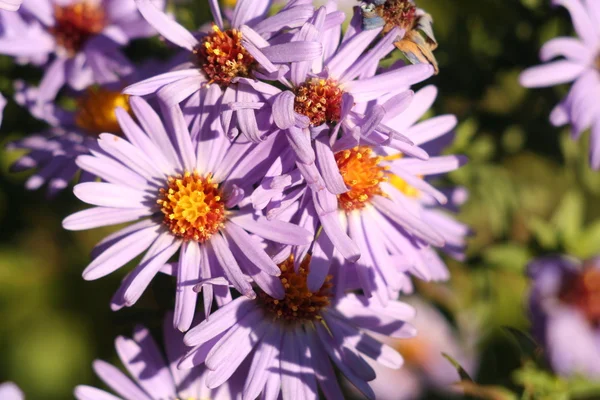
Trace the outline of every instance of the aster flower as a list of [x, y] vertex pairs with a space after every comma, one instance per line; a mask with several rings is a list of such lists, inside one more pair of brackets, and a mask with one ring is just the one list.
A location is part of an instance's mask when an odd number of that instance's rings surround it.
[[229, 400], [239, 398], [239, 387], [233, 379], [231, 383], [223, 386], [216, 390], [206, 388], [205, 382], [208, 371], [202, 367], [195, 368], [191, 370], [180, 370], [176, 367], [185, 352], [182, 333], [173, 328], [171, 312], [165, 318], [163, 329], [164, 340], [166, 352], [166, 360], [148, 329], [142, 326], [136, 326], [132, 338], [120, 336], [115, 341], [115, 347], [121, 361], [133, 379], [129, 379], [123, 372], [114, 366], [102, 360], [94, 360], [93, 367], [98, 377], [115, 393], [121, 397], [116, 397], [103, 390], [85, 385], [77, 386], [74, 391], [75, 397], [79, 400], [100, 400], [135, 399], [163, 400], [170, 399], [196, 399]]
[[[453, 385], [461, 379], [455, 368], [443, 355], [443, 352], [449, 355], [456, 361], [472, 376], [476, 372], [477, 362], [475, 343], [476, 338], [472, 333], [465, 330], [459, 331], [451, 325], [442, 313], [418, 297], [403, 299], [416, 309], [416, 318], [410, 322], [419, 333], [416, 337], [403, 340], [386, 338], [379, 335], [374, 336], [378, 339], [396, 349], [404, 356], [405, 362], [403, 368], [396, 370], [387, 368], [368, 359], [368, 363], [376, 372], [377, 377], [370, 383], [378, 400], [409, 400], [422, 398], [424, 391], [454, 392]], [[459, 314], [459, 318], [468, 318], [473, 316]]]
[[[194, 312], [197, 295], [192, 288], [199, 280], [223, 276], [239, 291], [250, 298], [255, 296], [249, 281], [253, 278], [261, 288], [276, 297], [283, 295], [283, 289], [275, 277], [280, 271], [262, 247], [260, 239], [288, 245], [308, 244], [313, 238], [307, 230], [282, 221], [269, 221], [253, 213], [252, 207], [246, 206], [251, 188], [263, 175], [271, 161], [280, 151], [275, 140], [265, 141], [258, 145], [230, 142], [215, 120], [204, 119], [204, 123], [190, 133], [181, 111], [178, 107], [171, 109], [169, 126], [164, 126], [159, 116], [142, 98], [130, 97], [130, 105], [138, 123], [122, 109], [116, 110], [120, 125], [126, 139], [107, 133], [99, 135], [98, 145], [101, 150], [78, 158], [77, 163], [83, 170], [98, 176], [106, 182], [87, 182], [75, 186], [74, 193], [81, 200], [96, 207], [70, 215], [62, 224], [68, 230], [80, 230], [141, 220], [104, 239], [94, 251], [94, 259], [82, 274], [86, 280], [97, 279], [114, 271], [139, 255], [145, 253], [140, 263], [127, 277], [113, 299], [112, 308], [134, 305], [154, 277], [177, 251], [181, 249], [175, 274], [178, 281], [174, 323], [183, 331], [189, 327]], [[212, 112], [214, 104], [205, 103], [199, 113]], [[213, 298], [205, 298], [205, 305], [210, 307]], [[247, 258], [235, 257], [238, 252]]]
[[[139, 9], [149, 23], [153, 26], [168, 40], [190, 53], [191, 62], [176, 67], [173, 71], [150, 78], [125, 88], [125, 93], [141, 96], [155, 93], [164, 104], [171, 107], [185, 100], [186, 108], [196, 107], [207, 94], [209, 86], [215, 86], [219, 89], [218, 96], [222, 96], [219, 115], [228, 134], [232, 130], [237, 133], [238, 126], [245, 135], [257, 141], [270, 126], [258, 123], [254, 108], [259, 108], [268, 100], [268, 96], [255, 91], [250, 83], [255, 79], [279, 80], [289, 68], [286, 64], [295, 61], [312, 61], [321, 54], [321, 45], [315, 41], [297, 40], [292, 43], [278, 39], [282, 30], [297, 30], [313, 13], [313, 6], [302, 1], [290, 1], [274, 16], [266, 17], [271, 1], [237, 0], [230, 20], [223, 19], [217, 0], [208, 0], [214, 19], [211, 32], [193, 34], [159, 10], [148, 0], [136, 0]], [[250, 108], [234, 109], [228, 105], [232, 102], [237, 102]], [[263, 113], [262, 120], [270, 118]]]
[[600, 88], [600, 5], [594, 0], [553, 0], [551, 4], [564, 6], [570, 13], [578, 38], [566, 37], [558, 37], [547, 42], [540, 51], [540, 57], [544, 64], [527, 69], [520, 75], [520, 81], [523, 86], [530, 88], [551, 86], [573, 82], [567, 97], [556, 106], [550, 116], [551, 123], [556, 126], [560, 126], [570, 123], [572, 127], [572, 136], [577, 139], [585, 131], [591, 127], [590, 148], [590, 163], [594, 169], [600, 168], [600, 104], [598, 95]]
[[295, 270], [293, 258], [280, 263], [281, 281], [285, 288], [285, 296], [279, 300], [260, 290], [256, 299], [241, 297], [220, 308], [208, 319], [191, 329], [184, 337], [184, 344], [194, 347], [179, 364], [179, 368], [190, 368], [204, 363], [209, 370], [205, 384], [210, 388], [219, 387], [237, 371], [243, 370], [246, 377], [242, 393], [242, 399], [255, 399], [261, 394], [262, 399], [278, 399], [281, 393], [284, 399], [319, 399], [317, 385], [327, 400], [344, 398], [335, 375], [332, 362], [353, 385], [368, 398], [374, 398], [374, 394], [367, 382], [375, 378], [374, 371], [362, 357], [366, 356], [391, 368], [399, 368], [404, 360], [396, 351], [372, 338], [370, 332], [401, 338], [414, 336], [415, 329], [405, 321], [414, 316], [414, 309], [400, 302], [392, 302], [387, 308], [361, 295], [348, 294], [337, 297], [335, 293], [343, 294], [343, 286], [337, 286], [335, 276], [329, 276], [321, 287], [313, 291], [307, 287], [308, 257]]
[[[31, 62], [37, 64], [46, 64], [44, 76], [40, 84], [39, 95], [41, 100], [51, 101], [65, 84], [76, 90], [81, 90], [94, 83], [103, 84], [117, 81], [133, 71], [133, 66], [119, 49], [124, 46], [132, 39], [151, 36], [154, 32], [137, 11], [133, 0], [25, 0], [18, 15], [2, 14], [4, 32], [0, 38], [0, 53], [15, 57], [21, 62]], [[163, 0], [156, 0], [162, 6]]]
[[[72, 96], [78, 106], [73, 110], [64, 109], [52, 101], [40, 103], [39, 88], [26, 86], [22, 81], [17, 81], [14, 86], [16, 91], [15, 100], [21, 105], [27, 108], [33, 116], [47, 123], [51, 127], [41, 132], [7, 144], [7, 150], [30, 150], [27, 154], [17, 160], [11, 167], [11, 171], [15, 172], [33, 169], [38, 170], [24, 183], [27, 190], [36, 190], [47, 184], [48, 195], [52, 196], [67, 187], [80, 170], [76, 163], [78, 155], [89, 154], [91, 150], [97, 150], [97, 138], [100, 133], [108, 132], [122, 136], [122, 132], [119, 122], [121, 114], [115, 112], [116, 107], [120, 107], [126, 112], [130, 112], [128, 96], [121, 93], [122, 84], [99, 86], [93, 86], [82, 92], [76, 93]], [[95, 175], [84, 171], [79, 178], [80, 182], [95, 180]]]
[[0, 9], [6, 10], [9, 11], [17, 11], [23, 1], [24, 0], [0, 0]]
[[[341, 34], [341, 22], [332, 27], [327, 22], [327, 16], [333, 13], [337, 4], [331, 1], [326, 7], [321, 8], [296, 36], [321, 41], [324, 50], [321, 58], [313, 62], [293, 62], [290, 72], [290, 80], [287, 84], [288, 90], [281, 91], [273, 96], [272, 112], [275, 125], [285, 132], [299, 162], [307, 167], [299, 166], [302, 170], [316, 164], [329, 191], [338, 195], [348, 190], [338, 173], [331, 168], [333, 161], [332, 146], [355, 145], [360, 141], [375, 145], [388, 144], [407, 154], [426, 159], [428, 154], [414, 145], [400, 133], [381, 123], [387, 112], [393, 113], [406, 102], [408, 87], [433, 75], [433, 68], [426, 64], [406, 66], [399, 64], [394, 68], [384, 72], [376, 70], [380, 60], [393, 50], [393, 44], [401, 31], [397, 28], [392, 29], [379, 42], [373, 42], [382, 29], [362, 30], [360, 13], [356, 13], [342, 39]], [[258, 82], [253, 85], [257, 91], [272, 92], [272, 88]], [[381, 96], [390, 99], [386, 104], [373, 106], [373, 101]]]
[[[297, 213], [292, 220], [320, 235], [316, 239], [315, 251], [323, 255], [318, 265], [311, 266], [308, 286], [313, 290], [321, 285], [331, 262], [336, 257], [341, 256], [356, 264], [346, 265], [358, 274], [360, 286], [367, 295], [377, 294], [381, 302], [386, 303], [388, 298], [395, 298], [399, 291], [411, 292], [412, 287], [405, 272], [426, 280], [446, 280], [449, 272], [432, 246], [439, 247], [460, 260], [468, 228], [440, 210], [439, 205], [450, 206], [463, 203], [466, 196], [462, 189], [442, 191], [423, 178], [452, 171], [465, 162], [464, 156], [434, 156], [426, 160], [408, 156], [389, 146], [373, 146], [369, 142], [348, 148], [341, 140], [333, 146], [334, 151], [320, 166], [324, 176], [337, 174], [349, 191], [336, 195], [327, 190], [328, 185], [320, 177], [316, 167], [285, 161], [274, 167], [253, 194], [253, 204], [258, 209], [265, 209], [267, 218], [276, 218], [283, 213]], [[402, 133], [412, 142], [439, 151], [439, 146], [433, 146], [456, 125], [456, 118], [451, 115], [438, 116], [421, 122], [417, 122], [430, 107], [437, 95], [436, 87], [428, 86], [413, 95], [408, 91], [393, 113], [383, 115], [380, 124]], [[390, 93], [373, 101], [373, 108], [388, 103], [398, 95]], [[308, 251], [308, 246], [296, 247], [296, 256], [300, 257]], [[281, 160], [289, 160], [289, 151], [281, 156]], [[317, 140], [316, 144], [323, 147], [327, 145]]]
[[551, 365], [556, 373], [565, 376], [583, 375], [591, 379], [600, 379], [600, 259], [595, 258], [582, 262], [572, 258], [555, 256], [534, 260], [528, 267], [528, 273], [532, 280], [532, 285], [529, 300], [529, 308], [533, 334], [542, 346]]
[[23, 393], [15, 383], [11, 382], [6, 382], [1, 384], [0, 385], [0, 398], [4, 400], [24, 400], [25, 397]]

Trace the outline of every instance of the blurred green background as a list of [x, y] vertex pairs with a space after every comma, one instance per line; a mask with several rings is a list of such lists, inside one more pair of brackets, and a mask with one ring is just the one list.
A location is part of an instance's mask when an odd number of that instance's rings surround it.
[[[600, 175], [587, 168], [587, 136], [581, 142], [572, 142], [567, 131], [553, 128], [547, 120], [551, 109], [565, 92], [565, 88], [526, 91], [518, 85], [518, 75], [525, 67], [537, 64], [540, 45], [553, 36], [571, 34], [570, 19], [563, 9], [552, 9], [547, 0], [416, 0], [418, 5], [433, 14], [439, 49], [435, 52], [442, 72], [428, 83], [435, 83], [441, 90], [433, 112], [457, 114], [460, 124], [449, 152], [466, 154], [471, 162], [448, 178], [447, 182], [467, 187], [471, 196], [458, 217], [472, 227], [475, 234], [469, 241], [467, 262], [449, 261], [453, 276], [448, 284], [418, 284], [418, 291], [454, 321], [458, 311], [470, 313], [479, 329], [480, 370], [472, 377], [478, 384], [505, 387], [494, 399], [512, 398], [507, 390], [525, 398], [570, 398], [572, 384], [552, 377], [538, 367], [523, 362], [532, 354], [524, 350], [518, 334], [510, 333], [506, 327], [527, 331], [528, 325], [524, 309], [528, 284], [524, 276], [525, 265], [532, 257], [555, 252], [566, 252], [583, 258], [600, 251]], [[28, 173], [8, 174], [8, 167], [20, 154], [0, 151], [0, 381], [15, 380], [31, 399], [72, 399], [72, 388], [79, 383], [98, 384], [91, 367], [92, 359], [101, 358], [118, 364], [112, 343], [118, 334], [130, 334], [134, 324], [142, 322], [159, 334], [163, 310], [171, 306], [173, 285], [165, 276], [157, 279], [135, 308], [112, 313], [107, 305], [128, 267], [95, 282], [85, 282], [80, 276], [92, 247], [109, 230], [73, 233], [62, 230], [61, 219], [82, 207], [67, 189], [55, 199], [47, 199], [43, 191], [28, 192], [22, 187]], [[5, 112], [0, 138], [3, 143], [44, 127], [11, 101]], [[12, 94], [12, 81], [17, 78], [39, 79], [39, 71], [14, 65], [8, 57], [0, 57], [0, 91]], [[179, 4], [174, 9], [179, 20], [190, 28], [208, 20], [207, 3], [197, 0]], [[140, 60], [161, 46], [158, 40], [135, 42], [129, 50], [131, 56]]]

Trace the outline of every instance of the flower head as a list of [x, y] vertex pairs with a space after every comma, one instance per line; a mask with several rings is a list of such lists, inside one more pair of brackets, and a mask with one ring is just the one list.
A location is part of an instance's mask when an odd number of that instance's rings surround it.
[[564, 6], [570, 13], [578, 38], [564, 37], [558, 37], [547, 42], [540, 51], [540, 58], [545, 64], [529, 68], [521, 73], [520, 79], [521, 85], [530, 88], [551, 86], [573, 82], [568, 95], [555, 107], [550, 116], [551, 123], [556, 126], [571, 124], [573, 137], [577, 138], [585, 131], [591, 127], [590, 146], [590, 162], [593, 168], [600, 169], [600, 104], [599, 100], [600, 85], [600, 9], [592, 5], [593, 2], [583, 2], [579, 0], [553, 0], [552, 4]]
[[[93, 368], [98, 377], [115, 393], [125, 399], [133, 398], [158, 400], [175, 399], [199, 399], [226, 400], [239, 398], [239, 390], [233, 381], [229, 384], [214, 390], [207, 388], [205, 382], [208, 369], [200, 367], [189, 370], [179, 370], [175, 367], [185, 353], [182, 333], [172, 327], [172, 313], [168, 313], [163, 324], [164, 341], [166, 350], [166, 358], [160, 351], [158, 345], [152, 337], [148, 329], [142, 326], [137, 326], [131, 338], [120, 336], [115, 341], [115, 347], [121, 361], [130, 375], [131, 379], [119, 369], [105, 361], [99, 360], [94, 361]], [[85, 385], [75, 387], [74, 394], [78, 400], [94, 400], [117, 399], [106, 391]]]
[[[255, 297], [249, 281], [255, 280], [262, 289], [275, 297], [282, 296], [283, 289], [276, 277], [281, 272], [262, 246], [273, 242], [285, 245], [309, 244], [312, 238], [308, 231], [283, 221], [269, 221], [255, 214], [247, 204], [247, 194], [279, 151], [278, 142], [272, 140], [257, 144], [230, 143], [218, 124], [208, 119], [190, 132], [179, 107], [162, 111], [166, 124], [142, 98], [130, 97], [130, 103], [136, 122], [123, 108], [116, 111], [125, 138], [106, 133], [100, 135], [97, 144], [100, 150], [79, 157], [76, 162], [83, 170], [99, 176], [105, 182], [90, 182], [76, 185], [74, 194], [83, 201], [96, 207], [76, 213], [65, 219], [64, 228], [78, 230], [141, 220], [108, 237], [97, 246], [94, 259], [84, 272], [84, 279], [96, 279], [111, 273], [142, 253], [146, 254], [133, 272], [126, 278], [113, 300], [114, 309], [135, 304], [157, 272], [161, 271], [178, 276], [178, 287], [176, 298], [175, 323], [182, 331], [188, 328], [195, 309], [197, 294], [192, 288], [202, 280], [224, 278], [246, 296]], [[204, 291], [205, 306], [210, 309], [213, 292]], [[179, 261], [174, 264], [164, 265], [179, 251]], [[214, 104], [205, 103], [201, 114], [212, 111]], [[227, 290], [214, 295], [230, 296]]]
[[195, 104], [207, 95], [209, 87], [216, 86], [220, 89], [216, 92], [222, 99], [218, 117], [228, 135], [235, 136], [240, 131], [249, 139], [258, 142], [271, 129], [270, 116], [264, 111], [257, 111], [266, 106], [271, 95], [254, 89], [253, 84], [259, 81], [272, 92], [277, 91], [276, 87], [262, 81], [285, 81], [284, 75], [289, 69], [288, 63], [299, 61], [312, 61], [321, 54], [321, 45], [315, 41], [295, 39], [291, 41], [285, 36], [296, 31], [313, 13], [312, 5], [291, 1], [273, 16], [266, 16], [271, 2], [257, 3], [251, 0], [238, 0], [229, 20], [224, 19], [217, 0], [209, 0], [214, 19], [211, 30], [197, 35], [193, 34], [159, 10], [148, 0], [136, 0], [141, 13], [166, 39], [190, 53], [191, 62], [175, 68], [171, 71], [134, 84], [125, 89], [125, 93], [142, 96], [155, 93], [161, 102], [169, 108], [181, 103]]
[[255, 299], [241, 297], [222, 307], [186, 334], [184, 340], [185, 344], [193, 347], [179, 364], [179, 368], [190, 368], [204, 363], [209, 370], [206, 380], [208, 388], [217, 388], [229, 380], [233, 373], [241, 371], [246, 378], [241, 398], [255, 399], [262, 393], [267, 399], [281, 391], [286, 398], [317, 398], [319, 388], [327, 399], [344, 398], [332, 367], [332, 361], [358, 390], [370, 398], [374, 398], [374, 393], [367, 383], [375, 377], [373, 370], [362, 357], [366, 356], [390, 368], [399, 368], [403, 362], [402, 356], [390, 347], [375, 340], [370, 334], [375, 333], [400, 338], [414, 337], [414, 328], [405, 322], [415, 316], [412, 308], [400, 302], [392, 302], [387, 308], [360, 295], [348, 294], [338, 297], [335, 293], [343, 293], [343, 284], [338, 281], [335, 275], [329, 276], [321, 287], [314, 290], [307, 286], [309, 261], [305, 258], [296, 269], [292, 259], [280, 263], [281, 272], [280, 279], [285, 288], [284, 298], [276, 299], [263, 292]]
[[[73, 111], [62, 108], [53, 102], [39, 103], [39, 88], [25, 86], [23, 82], [18, 81], [15, 85], [17, 92], [15, 98], [18, 103], [28, 108], [33, 116], [48, 123], [51, 127], [43, 131], [10, 143], [6, 146], [10, 150], [20, 149], [29, 150], [28, 154], [18, 159], [11, 167], [12, 172], [30, 169], [38, 169], [27, 181], [25, 185], [28, 190], [35, 190], [47, 184], [50, 197], [64, 189], [80, 170], [75, 161], [78, 156], [97, 149], [96, 140], [100, 133], [110, 132], [116, 135], [122, 135], [116, 108], [121, 108], [126, 112], [130, 112], [128, 97], [120, 92], [120, 86], [93, 86], [73, 96], [77, 106]], [[96, 176], [92, 173], [83, 173], [79, 180], [83, 182], [93, 180]]]
[[[25, 0], [18, 14], [10, 15], [2, 14], [3, 24], [14, 29], [5, 29], [0, 37], [0, 53], [12, 56], [36, 64], [46, 64], [45, 71], [38, 94], [40, 102], [52, 101], [60, 89], [66, 84], [75, 90], [81, 90], [95, 83], [101, 85], [118, 81], [134, 72], [133, 66], [119, 48], [124, 46], [132, 39], [151, 36], [154, 31], [145, 23], [135, 7], [134, 0], [119, 0], [119, 7], [112, 6], [115, 0], [45, 0], [39, 1]], [[162, 8], [163, 0], [155, 0]]]
[[552, 367], [558, 374], [566, 376], [582, 374], [592, 379], [598, 379], [600, 375], [600, 345], [597, 338], [600, 334], [600, 261], [596, 258], [581, 262], [571, 258], [555, 256], [535, 260], [528, 266], [528, 272], [533, 281], [529, 301], [529, 307], [533, 333], [545, 350]]
[[[282, 161], [254, 192], [253, 201], [256, 208], [266, 210], [267, 217], [273, 219], [291, 212], [296, 215], [291, 219], [318, 234], [315, 247], [328, 262], [320, 262], [312, 267], [308, 285], [313, 289], [320, 286], [333, 259], [344, 258], [351, 261], [344, 267], [355, 272], [358, 285], [367, 295], [377, 294], [380, 301], [385, 304], [388, 298], [397, 296], [398, 291], [412, 291], [406, 272], [426, 280], [446, 280], [449, 272], [433, 247], [438, 247], [461, 259], [467, 227], [454, 220], [438, 207], [462, 203], [466, 199], [462, 189], [439, 190], [426, 178], [430, 175], [438, 175], [454, 170], [466, 161], [463, 156], [432, 156], [428, 160], [412, 157], [391, 146], [375, 145], [365, 139], [357, 146], [348, 147], [340, 145], [340, 149], [317, 160], [316, 166], [306, 165], [300, 162]], [[450, 133], [456, 122], [455, 116], [445, 115], [418, 122], [434, 101], [438, 90], [429, 85], [415, 94], [410, 93], [394, 108], [395, 114], [383, 116], [380, 124], [391, 130], [403, 132], [408, 140], [431, 149], [432, 155], [439, 151], [434, 145], [437, 139]], [[386, 104], [397, 95], [390, 93], [374, 101], [375, 107]], [[339, 180], [344, 189], [332, 193], [334, 186], [326, 184], [325, 177], [329, 177], [332, 182]], [[328, 148], [327, 140], [316, 140], [315, 145], [318, 152]], [[296, 248], [296, 256], [301, 257], [309, 251], [308, 245]], [[281, 156], [283, 160], [289, 160], [289, 150]]]

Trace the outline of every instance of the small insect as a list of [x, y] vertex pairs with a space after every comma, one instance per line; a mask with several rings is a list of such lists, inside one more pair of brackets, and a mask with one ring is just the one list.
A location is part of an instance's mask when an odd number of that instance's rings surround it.
[[394, 44], [412, 64], [422, 63], [430, 63], [438, 74], [438, 65], [433, 52], [438, 45], [433, 33], [433, 18], [422, 10], [417, 8], [412, 0], [371, 0], [360, 5], [363, 19], [363, 29], [368, 30], [383, 27], [382, 33], [387, 33], [396, 26], [404, 30], [403, 37]]

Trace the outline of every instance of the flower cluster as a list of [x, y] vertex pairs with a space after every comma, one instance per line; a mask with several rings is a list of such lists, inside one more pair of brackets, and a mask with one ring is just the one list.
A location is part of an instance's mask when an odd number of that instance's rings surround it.
[[[209, 398], [277, 399], [344, 398], [336, 369], [360, 392], [370, 399], [376, 396], [368, 382], [376, 378], [374, 363], [395, 370], [403, 365], [403, 356], [381, 338], [406, 339], [418, 334], [410, 322], [416, 311], [398, 299], [401, 293], [413, 292], [413, 279], [440, 281], [450, 277], [438, 250], [460, 260], [469, 229], [454, 219], [450, 212], [466, 200], [463, 188], [438, 188], [438, 177], [462, 166], [466, 158], [442, 153], [444, 136], [450, 135], [457, 122], [452, 114], [424, 118], [437, 96], [434, 85], [411, 89], [437, 72], [431, 18], [410, 0], [379, 0], [359, 6], [343, 31], [345, 16], [332, 1], [317, 9], [307, 0], [290, 0], [274, 12], [268, 0], [238, 0], [233, 10], [221, 10], [217, 0], [207, 0], [214, 22], [192, 33], [164, 11], [159, 0], [25, 0], [17, 13], [2, 12], [0, 52], [45, 69], [39, 87], [16, 81], [14, 100], [48, 125], [48, 129], [9, 144], [9, 148], [28, 151], [11, 166], [14, 171], [36, 170], [26, 183], [28, 190], [46, 185], [51, 196], [78, 180], [72, 191], [79, 200], [92, 206], [64, 218], [63, 228], [74, 231], [119, 225], [118, 229], [98, 243], [82, 276], [87, 280], [99, 279], [135, 262], [110, 301], [113, 311], [136, 304], [159, 272], [176, 278], [174, 309], [165, 320], [166, 362], [146, 328], [138, 327], [131, 338], [118, 337], [116, 351], [134, 381], [103, 360], [93, 363], [97, 375], [122, 398]], [[133, 39], [156, 33], [181, 51], [169, 62], [133, 63], [121, 49]], [[78, 399], [115, 398], [99, 389], [81, 385], [74, 392]], [[408, 63], [400, 59], [397, 48], [406, 55]], [[16, 8], [10, 0], [4, 8]]]

